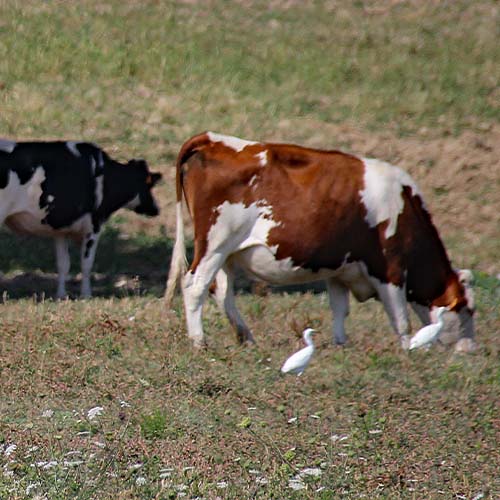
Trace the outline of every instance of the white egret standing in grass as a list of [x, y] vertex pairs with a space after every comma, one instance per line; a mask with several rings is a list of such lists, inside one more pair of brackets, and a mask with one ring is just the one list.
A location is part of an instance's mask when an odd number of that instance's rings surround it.
[[286, 360], [280, 370], [284, 373], [293, 373], [299, 376], [301, 375], [309, 363], [315, 349], [311, 337], [315, 330], [307, 327], [303, 332], [303, 337], [306, 347], [295, 353]]
[[432, 344], [434, 342], [438, 339], [439, 335], [443, 329], [444, 323], [442, 316], [447, 309], [447, 307], [437, 307], [437, 322], [426, 326], [422, 328], [412, 337], [410, 341], [410, 345], [409, 349], [411, 350]]

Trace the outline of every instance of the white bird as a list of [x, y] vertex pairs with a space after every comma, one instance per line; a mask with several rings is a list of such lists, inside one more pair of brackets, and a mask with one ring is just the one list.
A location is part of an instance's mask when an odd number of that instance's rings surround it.
[[432, 344], [434, 342], [437, 340], [443, 328], [444, 324], [442, 317], [443, 313], [449, 308], [446, 307], [437, 307], [437, 322], [423, 327], [411, 338], [409, 350], [411, 350]]
[[309, 363], [315, 348], [311, 338], [311, 336], [316, 331], [310, 328], [306, 328], [303, 332], [303, 337], [306, 347], [291, 355], [285, 362], [281, 368], [281, 372], [286, 373], [293, 373], [299, 376], [301, 375]]

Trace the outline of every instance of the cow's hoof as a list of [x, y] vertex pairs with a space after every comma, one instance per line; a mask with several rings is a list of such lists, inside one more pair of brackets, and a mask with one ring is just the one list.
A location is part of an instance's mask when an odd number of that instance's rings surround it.
[[344, 348], [348, 347], [348, 345], [347, 340], [340, 341], [335, 339], [332, 343], [331, 345], [335, 348]]
[[455, 352], [460, 353], [471, 353], [476, 351], [478, 347], [476, 342], [472, 339], [470, 338], [460, 338], [455, 345]]
[[193, 342], [193, 346], [196, 350], [200, 351], [208, 349], [207, 348], [207, 343], [204, 341], [195, 341]]

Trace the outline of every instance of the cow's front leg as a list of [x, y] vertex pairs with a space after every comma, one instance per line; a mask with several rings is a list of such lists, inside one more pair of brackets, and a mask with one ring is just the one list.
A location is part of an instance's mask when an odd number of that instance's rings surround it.
[[349, 313], [349, 290], [345, 285], [334, 279], [328, 279], [326, 283], [328, 292], [330, 306], [333, 314], [333, 331], [334, 343], [338, 345], [342, 345], [346, 343], [345, 325], [344, 327], [345, 319]]
[[255, 343], [252, 333], [241, 316], [236, 306], [234, 291], [234, 273], [228, 265], [226, 265], [221, 269], [219, 270], [216, 276], [216, 281], [215, 298], [220, 308], [225, 311], [230, 323], [235, 330], [240, 344], [246, 343]]
[[66, 291], [65, 286], [69, 272], [70, 268], [70, 258], [67, 239], [64, 237], [56, 237], [55, 240], [56, 260], [56, 264], [58, 273], [58, 282], [57, 291], [56, 295], [57, 299], [62, 299], [66, 297]]
[[82, 275], [81, 288], [81, 298], [91, 298], [91, 273], [95, 257], [99, 235], [99, 233], [88, 233], [82, 241], [81, 250], [81, 271]]
[[395, 333], [399, 335], [403, 349], [407, 350], [409, 347], [410, 339], [409, 335], [410, 331], [410, 324], [407, 306], [405, 286], [399, 286], [389, 283], [382, 283], [374, 278], [372, 281], [377, 291], [379, 297], [383, 304], [392, 326]]
[[188, 335], [192, 340], [195, 347], [201, 348], [205, 346], [205, 342], [202, 321], [202, 313], [203, 305], [208, 294], [209, 288], [216, 274], [221, 269], [226, 257], [219, 253], [215, 253], [211, 255], [203, 257], [194, 270], [188, 270], [183, 279], [182, 286]]

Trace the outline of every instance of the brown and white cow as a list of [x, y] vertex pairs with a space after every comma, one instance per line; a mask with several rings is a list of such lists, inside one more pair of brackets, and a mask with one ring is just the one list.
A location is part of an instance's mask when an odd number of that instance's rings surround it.
[[[400, 336], [403, 347], [407, 349], [410, 330], [407, 301], [411, 303], [423, 323], [429, 323], [435, 308], [446, 305], [449, 309], [445, 316], [446, 330], [441, 339], [445, 343], [457, 342], [456, 349], [473, 350], [473, 295], [468, 283], [471, 272], [457, 272], [452, 268], [444, 247], [415, 183], [407, 173], [387, 163], [374, 159], [364, 159], [341, 152], [316, 150], [293, 145], [252, 142], [208, 132], [193, 137], [184, 144], [179, 154], [176, 167], [177, 221], [176, 241], [165, 295], [167, 307], [171, 302], [178, 279], [184, 274], [182, 285], [188, 333], [196, 346], [203, 346], [202, 307], [214, 277], [216, 281], [216, 298], [236, 330], [240, 341], [253, 341], [252, 335], [236, 308], [233, 287], [234, 267], [240, 266], [252, 277], [274, 284], [289, 284], [326, 280], [333, 317], [333, 333], [336, 344], [346, 343], [344, 321], [349, 311], [349, 289], [360, 302], [374, 297], [382, 301], [394, 330]], [[182, 212], [183, 196], [194, 224], [194, 258], [187, 273]]]

